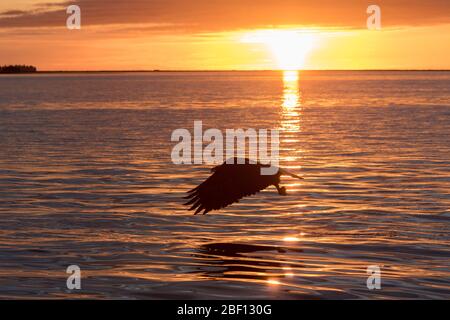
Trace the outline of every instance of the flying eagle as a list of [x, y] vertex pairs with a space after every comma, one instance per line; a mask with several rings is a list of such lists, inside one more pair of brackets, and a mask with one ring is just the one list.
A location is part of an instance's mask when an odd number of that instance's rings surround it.
[[261, 175], [261, 168], [268, 168], [271, 166], [245, 159], [232, 158], [234, 161], [227, 160], [221, 165], [215, 167], [211, 170], [213, 173], [210, 177], [194, 189], [188, 191], [188, 195], [183, 199], [190, 199], [185, 205], [191, 206], [190, 210], [195, 210], [195, 216], [202, 211], [204, 215], [213, 210], [218, 210], [226, 207], [236, 202], [245, 197], [253, 195], [272, 185], [274, 185], [280, 195], [286, 195], [286, 188], [279, 185], [281, 175], [288, 175], [302, 180], [302, 178], [284, 169], [278, 168], [278, 171], [272, 175]]

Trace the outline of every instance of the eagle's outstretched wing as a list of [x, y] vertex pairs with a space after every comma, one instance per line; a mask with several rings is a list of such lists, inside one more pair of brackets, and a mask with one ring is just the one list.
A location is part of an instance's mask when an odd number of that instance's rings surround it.
[[191, 205], [190, 210], [196, 210], [195, 215], [203, 211], [203, 215], [213, 210], [217, 210], [228, 206], [247, 196], [254, 195], [272, 184], [272, 179], [268, 176], [261, 176], [261, 165], [248, 163], [244, 164], [229, 164], [225, 163], [215, 168], [215, 172], [206, 180], [197, 187], [188, 192], [190, 194], [184, 198], [190, 200], [184, 205]]

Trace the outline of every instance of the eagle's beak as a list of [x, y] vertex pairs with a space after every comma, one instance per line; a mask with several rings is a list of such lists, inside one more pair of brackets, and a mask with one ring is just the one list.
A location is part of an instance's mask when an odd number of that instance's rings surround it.
[[284, 169], [280, 168], [280, 173], [284, 175], [288, 175], [294, 178], [300, 179], [303, 180], [304, 178], [297, 175], [291, 172], [286, 169]]

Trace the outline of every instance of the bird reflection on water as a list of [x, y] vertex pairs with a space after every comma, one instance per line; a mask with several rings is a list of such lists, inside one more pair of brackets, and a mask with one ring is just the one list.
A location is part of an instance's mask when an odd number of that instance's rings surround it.
[[240, 280], [255, 280], [265, 282], [276, 279], [281, 279], [287, 276], [293, 276], [292, 268], [301, 268], [300, 264], [284, 261], [283, 258], [277, 259], [272, 258], [280, 254], [286, 255], [292, 252], [301, 253], [303, 250], [291, 247], [261, 245], [257, 244], [231, 243], [222, 243], [218, 242], [205, 244], [200, 246], [197, 253], [193, 255], [198, 263], [204, 266], [198, 272], [210, 278], [219, 279], [224, 278]]

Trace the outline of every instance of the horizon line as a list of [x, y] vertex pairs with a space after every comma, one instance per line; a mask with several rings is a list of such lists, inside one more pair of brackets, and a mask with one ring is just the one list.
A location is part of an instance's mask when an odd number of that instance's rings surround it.
[[39, 70], [33, 73], [127, 73], [147, 73], [170, 72], [274, 72], [297, 71], [299, 72], [304, 71], [329, 71], [327, 72], [336, 71], [354, 71], [365, 72], [370, 71], [374, 72], [397, 71], [420, 71], [424, 72], [437, 71], [450, 71], [450, 69], [305, 69], [293, 70], [271, 69], [241, 69], [243, 70], [235, 69], [141, 69], [134, 69], [129, 70], [125, 69], [121, 70], [103, 70]]

